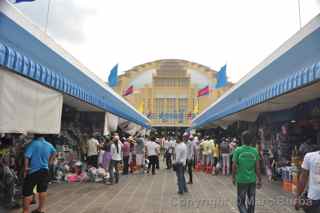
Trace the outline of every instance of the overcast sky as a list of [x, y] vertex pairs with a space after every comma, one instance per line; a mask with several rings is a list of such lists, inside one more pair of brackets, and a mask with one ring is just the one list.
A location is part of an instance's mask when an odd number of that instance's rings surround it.
[[[145, 0], [51, 0], [51, 4], [48, 23], [48, 32], [50, 36], [101, 78], [106, 79], [112, 67], [118, 62], [120, 73], [137, 65], [159, 59], [173, 58], [193, 61], [210, 67], [217, 70], [227, 62], [228, 68], [227, 72], [229, 79], [234, 82], [241, 78], [295, 33], [299, 30], [298, 0]], [[45, 28], [48, 0], [38, 0], [31, 3], [22, 3], [16, 5], [22, 12], [33, 20], [40, 27]], [[301, 0], [301, 11], [303, 26], [320, 12], [320, 0]]]

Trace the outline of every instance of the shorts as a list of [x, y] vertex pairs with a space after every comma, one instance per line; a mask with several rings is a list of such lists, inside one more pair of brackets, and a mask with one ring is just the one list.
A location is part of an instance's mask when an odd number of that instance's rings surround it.
[[219, 158], [217, 157], [213, 157], [213, 166], [216, 166], [219, 160]]
[[140, 166], [144, 165], [145, 161], [144, 156], [144, 154], [136, 154], [136, 163], [139, 167]]
[[33, 195], [33, 191], [36, 185], [37, 187], [37, 192], [40, 193], [47, 192], [49, 179], [49, 174], [48, 170], [44, 169], [42, 169], [40, 170], [28, 175], [27, 176], [24, 180], [23, 187], [23, 196], [26, 197]]

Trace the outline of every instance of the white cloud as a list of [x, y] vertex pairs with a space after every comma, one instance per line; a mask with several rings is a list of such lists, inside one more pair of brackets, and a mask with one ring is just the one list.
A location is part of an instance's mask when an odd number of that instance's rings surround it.
[[[163, 58], [179, 58], [194, 61], [218, 69], [228, 62], [228, 75], [232, 81], [237, 81], [291, 36], [299, 29], [298, 5], [296, 0], [244, 0], [240, 1], [230, 0], [126, 0], [107, 1], [95, 0], [82, 0], [72, 1], [53, 0], [51, 19], [55, 24], [49, 25], [50, 32], [55, 39], [100, 77], [106, 80], [109, 70], [118, 62], [122, 71], [142, 63]], [[304, 25], [319, 12], [320, 7], [319, 0], [301, 0], [302, 19]], [[58, 3], [60, 8], [65, 6], [64, 12], [57, 13]], [[41, 16], [42, 11], [38, 11], [31, 16]], [[67, 8], [74, 8], [69, 14]], [[73, 40], [72, 36], [83, 38]], [[72, 26], [70, 30], [62, 26]], [[25, 7], [24, 12], [28, 13]]]
[[49, 11], [48, 22], [48, 31], [51, 36], [57, 40], [72, 43], [76, 43], [78, 44], [84, 42], [86, 38], [84, 36], [85, 29], [83, 27], [86, 19], [94, 15], [95, 11], [94, 9], [83, 7], [73, 0], [51, 0], [51, 5], [49, 10], [48, 9], [49, 0], [39, 0], [34, 2], [30, 3], [17, 4], [18, 8], [24, 13], [28, 16], [39, 26], [43, 29], [45, 29], [47, 20], [47, 15]]

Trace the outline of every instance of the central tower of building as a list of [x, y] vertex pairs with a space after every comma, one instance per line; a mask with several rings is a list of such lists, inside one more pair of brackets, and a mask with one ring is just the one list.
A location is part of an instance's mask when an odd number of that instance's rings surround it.
[[[150, 119], [153, 127], [165, 127], [166, 129], [179, 128], [185, 128], [190, 126], [192, 118], [194, 117], [212, 103], [228, 89], [232, 86], [231, 82], [221, 89], [215, 89], [215, 85], [217, 81], [216, 76], [217, 72], [214, 70], [199, 64], [183, 60], [171, 59], [155, 61], [137, 66], [119, 76], [119, 83], [115, 90], [131, 103], [136, 108]], [[207, 87], [207, 94], [198, 97], [198, 92]]]

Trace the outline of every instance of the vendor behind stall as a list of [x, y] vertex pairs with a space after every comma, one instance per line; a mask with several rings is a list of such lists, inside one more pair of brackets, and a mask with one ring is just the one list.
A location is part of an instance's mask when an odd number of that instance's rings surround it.
[[18, 179], [15, 173], [9, 166], [8, 158], [7, 160], [6, 157], [1, 155], [0, 158], [0, 188], [3, 193], [3, 200], [7, 208], [8, 207], [9, 208], [20, 207], [15, 199], [16, 184], [18, 180]]

